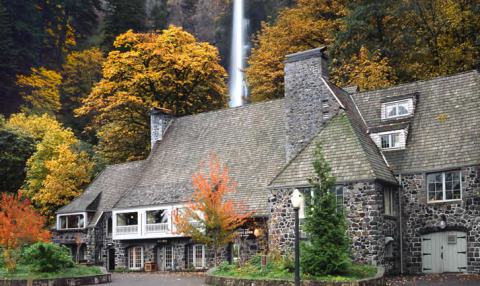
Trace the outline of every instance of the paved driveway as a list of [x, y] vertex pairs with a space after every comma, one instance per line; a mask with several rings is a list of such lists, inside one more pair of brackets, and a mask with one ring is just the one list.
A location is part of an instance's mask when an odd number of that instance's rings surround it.
[[103, 285], [110, 286], [205, 286], [204, 280], [205, 278], [203, 274], [179, 273], [112, 273], [112, 283]]
[[458, 274], [439, 274], [433, 275], [406, 276], [393, 277], [387, 278], [386, 282], [387, 286], [480, 286], [480, 275]]

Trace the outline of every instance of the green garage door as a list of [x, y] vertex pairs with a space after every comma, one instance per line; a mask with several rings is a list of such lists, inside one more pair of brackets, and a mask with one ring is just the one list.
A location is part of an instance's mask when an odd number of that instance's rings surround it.
[[422, 236], [422, 271], [425, 273], [462, 272], [467, 272], [467, 240], [466, 233], [455, 231], [449, 231], [447, 232], [440, 232], [428, 234]]

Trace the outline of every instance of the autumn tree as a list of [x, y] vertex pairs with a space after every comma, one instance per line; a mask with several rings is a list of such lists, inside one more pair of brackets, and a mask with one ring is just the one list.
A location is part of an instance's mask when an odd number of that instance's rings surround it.
[[31, 198], [35, 206], [46, 216], [53, 221], [55, 211], [62, 206], [66, 205], [74, 198], [81, 194], [84, 186], [90, 182], [91, 177], [94, 166], [86, 152], [77, 150], [79, 142], [70, 129], [66, 129], [57, 121], [53, 118], [45, 114], [41, 116], [33, 115], [27, 116], [24, 114], [16, 114], [11, 116], [6, 124], [7, 127], [30, 136], [37, 140], [36, 149], [35, 153], [28, 159], [27, 164], [26, 180], [22, 188], [27, 196]]
[[359, 87], [361, 91], [370, 90], [388, 87], [395, 84], [396, 77], [393, 68], [391, 67], [387, 58], [381, 56], [378, 50], [372, 53], [370, 53], [366, 47], [362, 46], [358, 54], [359, 55], [353, 55], [349, 61], [341, 65], [336, 69], [332, 75], [332, 79], [337, 85], [344, 86], [355, 85]]
[[40, 114], [47, 113], [52, 115], [60, 110], [60, 90], [59, 90], [62, 78], [57, 72], [40, 67], [41, 68], [32, 68], [30, 75], [19, 75], [17, 78], [17, 84], [21, 91], [20, 93], [25, 103], [22, 109], [25, 112], [36, 114]]
[[8, 271], [15, 271], [17, 261], [20, 257], [20, 247], [27, 243], [32, 243], [38, 241], [46, 241], [50, 240], [50, 233], [44, 229], [45, 223], [45, 219], [37, 213], [31, 206], [29, 200], [22, 197], [22, 192], [16, 194], [1, 193], [0, 210], [0, 246], [2, 250], [4, 262]]
[[240, 226], [244, 225], [252, 213], [247, 211], [242, 203], [232, 198], [236, 191], [236, 183], [231, 180], [229, 174], [228, 169], [225, 165], [221, 164], [217, 156], [212, 154], [208, 163], [208, 170], [202, 163], [200, 166], [201, 171], [193, 175], [193, 186], [194, 192], [192, 196], [192, 201], [185, 208], [178, 212], [174, 213], [174, 222], [176, 226], [177, 232], [192, 238], [196, 242], [204, 244], [214, 251], [214, 263], [217, 264], [217, 258], [220, 248], [232, 241], [236, 236], [236, 231]]
[[263, 100], [283, 97], [284, 91], [284, 60], [286, 55], [297, 52], [318, 47], [331, 45], [334, 41], [335, 33], [341, 29], [342, 25], [342, 18], [346, 12], [344, 4], [342, 0], [334, 0], [330, 1], [318, 0], [298, 0], [296, 6], [282, 10], [273, 24], [263, 23], [261, 30], [255, 38], [251, 56], [248, 60], [249, 67], [245, 70], [250, 89], [252, 101], [259, 101]]
[[168, 108], [176, 117], [220, 108], [226, 105], [225, 69], [219, 64], [219, 55], [217, 49], [208, 43], [197, 42], [192, 35], [177, 27], [171, 26], [160, 34], [141, 34], [130, 31], [118, 36], [114, 44], [116, 50], [109, 53], [103, 67], [103, 77], [99, 83], [95, 85], [89, 96], [83, 100], [83, 106], [76, 110], [78, 116], [92, 116], [90, 127], [94, 129], [99, 139], [97, 150], [112, 163], [141, 159], [147, 155], [149, 144], [149, 112], [152, 107]]

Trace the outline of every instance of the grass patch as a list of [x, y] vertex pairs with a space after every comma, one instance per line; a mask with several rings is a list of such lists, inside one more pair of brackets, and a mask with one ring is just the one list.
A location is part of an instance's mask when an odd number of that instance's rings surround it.
[[[225, 264], [220, 265], [213, 274], [219, 276], [233, 277], [249, 279], [288, 280], [294, 280], [293, 267], [293, 263], [287, 259], [278, 259], [274, 261], [269, 261], [264, 269], [261, 268], [260, 260], [255, 257], [252, 260], [240, 266]], [[374, 266], [366, 265], [352, 264], [346, 272], [339, 275], [313, 276], [307, 275], [302, 275], [301, 280], [312, 280], [334, 282], [347, 282], [367, 278], [374, 277], [378, 269]]]
[[32, 272], [27, 265], [18, 265], [16, 271], [12, 273], [8, 273], [5, 268], [0, 268], [0, 278], [5, 279], [43, 279], [56, 278], [75, 277], [88, 276], [102, 274], [102, 272], [99, 267], [93, 266], [76, 265], [71, 268], [67, 268], [57, 272], [42, 273], [38, 272]]

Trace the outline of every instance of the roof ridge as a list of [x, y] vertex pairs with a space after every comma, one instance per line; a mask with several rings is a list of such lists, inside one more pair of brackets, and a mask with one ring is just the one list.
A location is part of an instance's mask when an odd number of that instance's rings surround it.
[[402, 83], [394, 85], [389, 87], [371, 90], [361, 92], [353, 93], [356, 95], [363, 95], [375, 92], [382, 91], [394, 90], [394, 89], [416, 84], [421, 83], [440, 80], [464, 75], [469, 74], [480, 73], [480, 71], [476, 69], [472, 69], [474, 70], [470, 70], [457, 73], [448, 75], [444, 75], [435, 77], [430, 79], [425, 79]]

